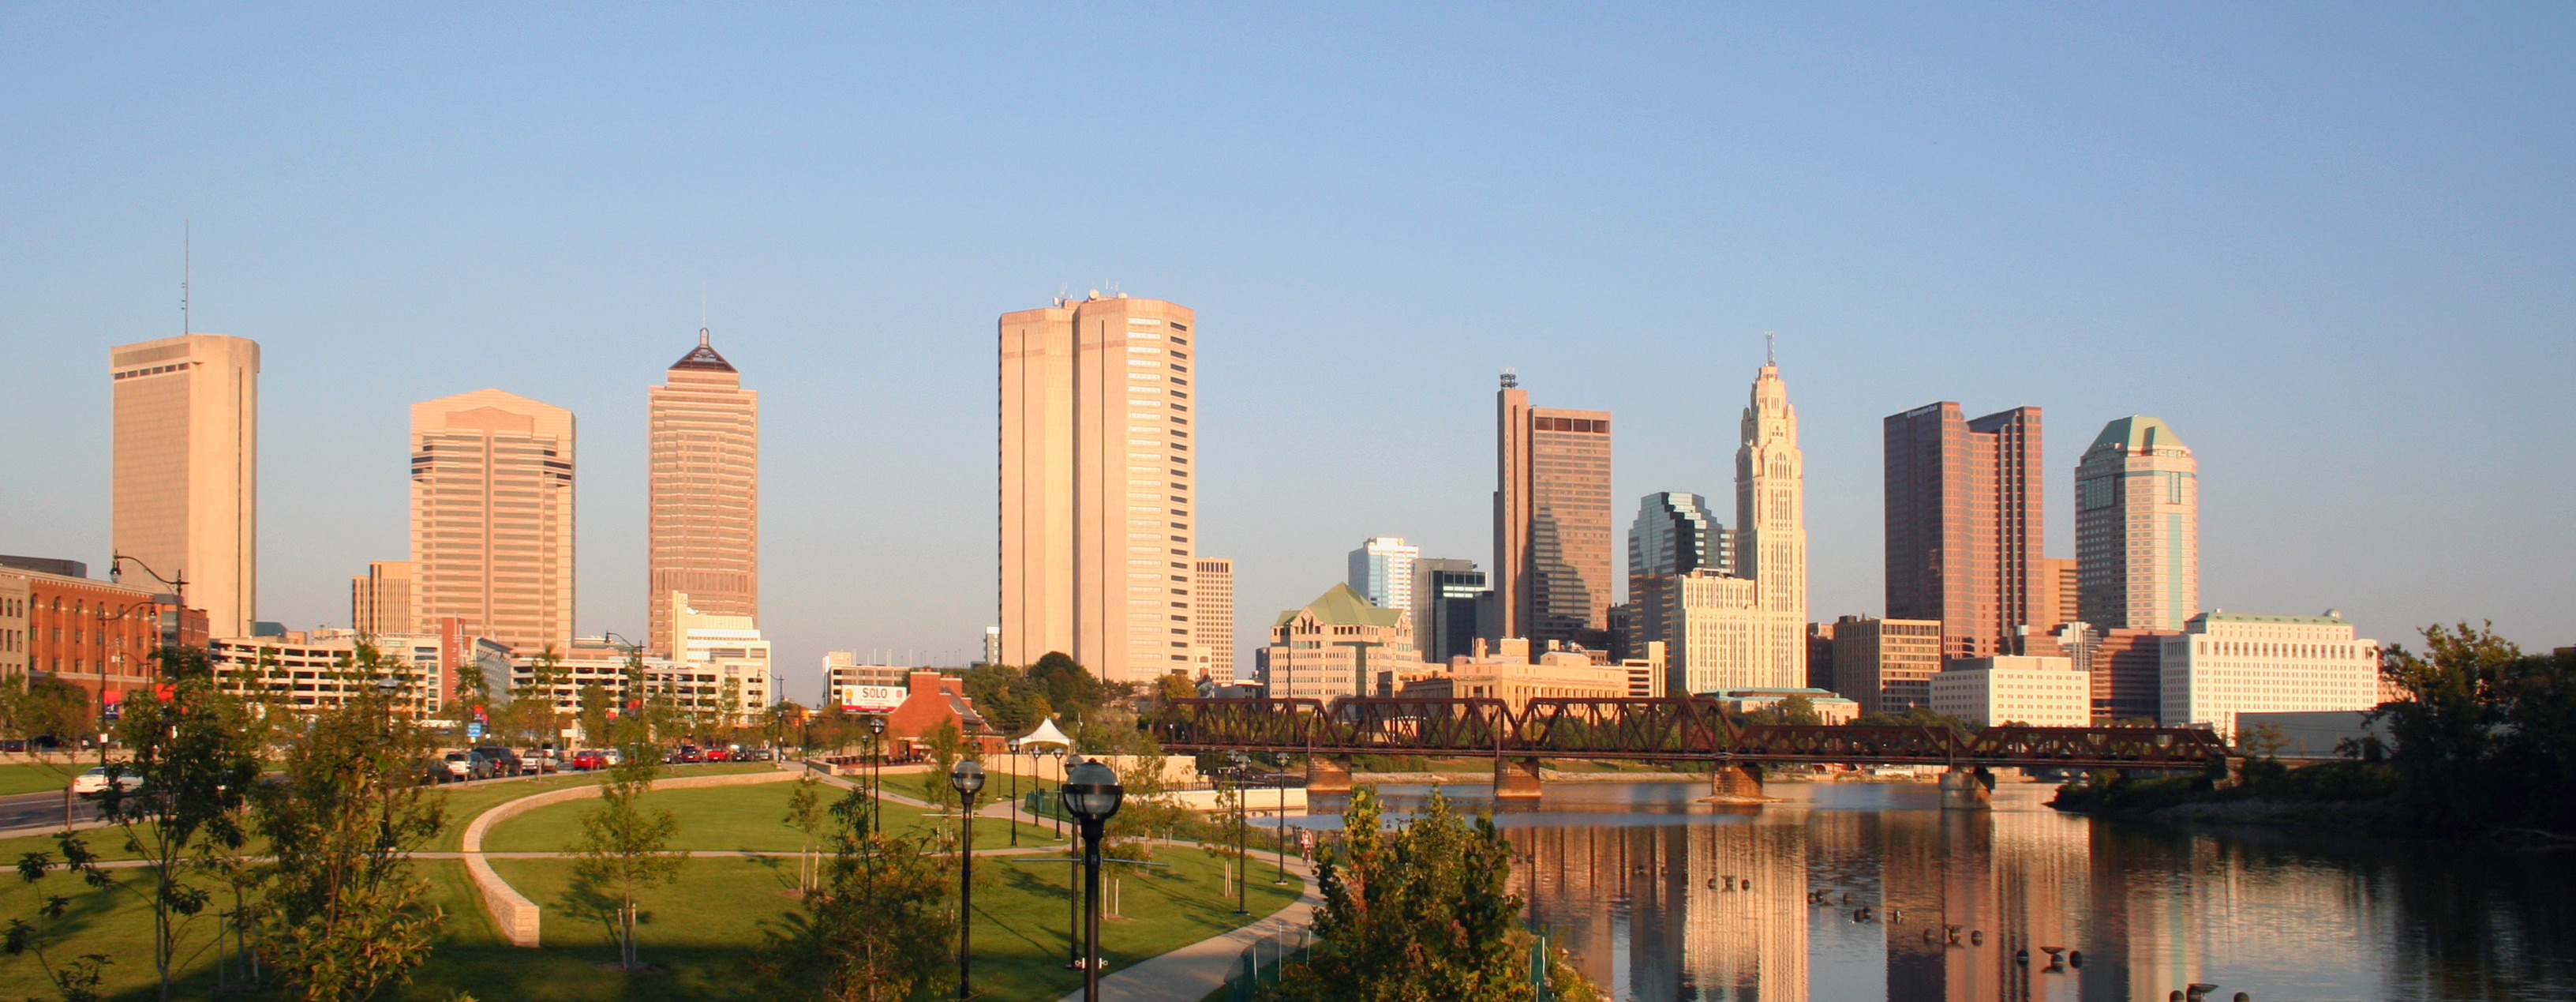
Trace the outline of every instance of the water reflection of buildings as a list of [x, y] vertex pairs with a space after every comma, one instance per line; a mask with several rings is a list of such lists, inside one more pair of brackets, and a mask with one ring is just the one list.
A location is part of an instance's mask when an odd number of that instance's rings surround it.
[[1807, 831], [1795, 825], [1764, 824], [1756, 823], [1677, 826], [1512, 829], [1510, 835], [1525, 862], [1515, 876], [1522, 894], [1542, 904], [1534, 918], [1574, 954], [1587, 977], [1622, 999], [1799, 1000], [1808, 996]]
[[1810, 998], [1811, 936], [1837, 937], [1877, 924], [1872, 940], [1884, 943], [1884, 997], [1892, 1002], [2055, 1002], [2162, 997], [2200, 974], [2188, 859], [2174, 859], [2164, 843], [2098, 837], [2083, 819], [2033, 811], [1821, 810], [1781, 804], [1689, 824], [1506, 828], [1522, 859], [1515, 888], [1534, 903], [1532, 919], [1576, 955], [1579, 968], [1617, 999], [1777, 1002]]

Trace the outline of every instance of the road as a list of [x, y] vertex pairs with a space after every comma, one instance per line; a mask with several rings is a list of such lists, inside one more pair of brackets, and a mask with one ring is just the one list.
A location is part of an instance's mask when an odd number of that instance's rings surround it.
[[[0, 830], [14, 829], [59, 824], [63, 819], [63, 794], [59, 791], [0, 796]], [[95, 802], [84, 798], [75, 798], [74, 819], [83, 821], [95, 819], [99, 816]]]

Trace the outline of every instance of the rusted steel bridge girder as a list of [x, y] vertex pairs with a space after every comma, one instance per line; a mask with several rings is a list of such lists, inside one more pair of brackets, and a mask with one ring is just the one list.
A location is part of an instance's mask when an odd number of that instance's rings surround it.
[[2051, 768], [2200, 769], [2229, 753], [2224, 742], [2208, 730], [2173, 728], [1997, 726], [1971, 733], [1935, 726], [1833, 726], [1748, 724], [1726, 717], [1715, 700], [1700, 698], [1603, 699], [1541, 698], [1515, 712], [1500, 699], [1342, 698], [1329, 702], [1309, 698], [1173, 700], [1150, 725], [1167, 753], [1234, 751], [1342, 756], [1360, 754], [1689, 762], [1877, 764]]

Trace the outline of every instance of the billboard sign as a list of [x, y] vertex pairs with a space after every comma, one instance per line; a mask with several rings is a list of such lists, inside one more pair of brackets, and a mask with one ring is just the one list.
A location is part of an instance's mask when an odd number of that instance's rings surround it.
[[839, 687], [839, 704], [845, 712], [860, 713], [888, 713], [899, 707], [908, 695], [907, 688], [894, 686], [843, 685]]

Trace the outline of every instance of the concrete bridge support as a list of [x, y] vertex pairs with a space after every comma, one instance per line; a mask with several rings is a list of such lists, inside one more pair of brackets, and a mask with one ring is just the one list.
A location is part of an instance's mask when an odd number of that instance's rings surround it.
[[1758, 804], [1771, 800], [1764, 793], [1763, 783], [1759, 765], [1723, 763], [1717, 766], [1712, 777], [1712, 794], [1707, 800], [1714, 803], [1737, 803]]
[[1940, 783], [1942, 805], [1944, 809], [1972, 810], [1989, 808], [1995, 779], [1992, 773], [1984, 767], [1962, 768], [1953, 766], [1941, 776]]
[[1537, 758], [1512, 759], [1497, 758], [1495, 762], [1494, 796], [1499, 801], [1535, 801], [1542, 797], [1541, 764]]
[[1349, 794], [1353, 788], [1352, 763], [1349, 758], [1320, 755], [1311, 755], [1308, 762], [1306, 790], [1310, 794]]

